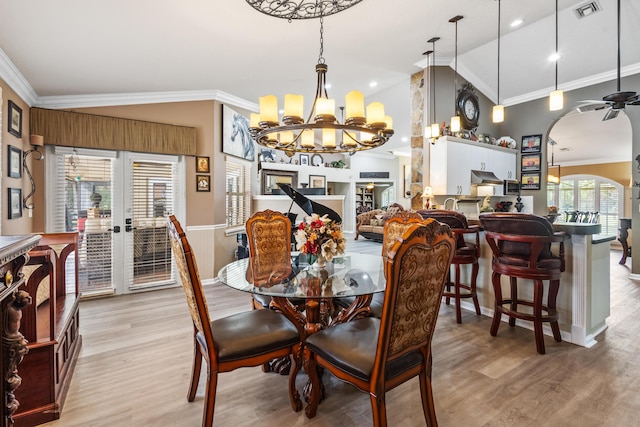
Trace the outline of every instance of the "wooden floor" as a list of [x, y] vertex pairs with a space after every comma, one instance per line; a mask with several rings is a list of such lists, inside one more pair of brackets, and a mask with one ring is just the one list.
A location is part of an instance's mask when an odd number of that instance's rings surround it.
[[[433, 343], [433, 378], [436, 409], [440, 426], [581, 426], [640, 426], [640, 283], [628, 280], [630, 259], [625, 267], [617, 264], [621, 253], [613, 251], [611, 257], [612, 287], [610, 327], [599, 336], [597, 345], [588, 350], [568, 343], [555, 343], [551, 337], [545, 337], [547, 355], [537, 355], [532, 331], [503, 325], [497, 337], [489, 336], [490, 318], [463, 310], [463, 324], [457, 326], [452, 306], [442, 306]], [[191, 323], [181, 288], [81, 302], [80, 310], [83, 345], [61, 419], [46, 426], [200, 426], [203, 406], [203, 377], [196, 402], [188, 403], [186, 399], [192, 356]], [[325, 377], [327, 399], [320, 404], [317, 417], [309, 421], [302, 412], [292, 413], [287, 395], [287, 378], [274, 374], [263, 374], [259, 368], [246, 368], [220, 375], [214, 424], [220, 426], [371, 426], [369, 397], [329, 376]], [[418, 381], [414, 379], [387, 394], [388, 421], [390, 426], [424, 426]], [[214, 319], [250, 308], [249, 296], [222, 285], [210, 285], [206, 290], [210, 310]], [[379, 254], [380, 244], [365, 241], [349, 248]], [[298, 380], [300, 390], [307, 378], [303, 373]]]

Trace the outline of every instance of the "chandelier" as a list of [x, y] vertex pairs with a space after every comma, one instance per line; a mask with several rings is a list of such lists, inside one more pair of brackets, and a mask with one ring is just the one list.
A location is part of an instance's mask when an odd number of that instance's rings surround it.
[[288, 1], [268, 1], [246, 0], [255, 8], [268, 15], [289, 19], [297, 19], [320, 18], [320, 51], [316, 67], [317, 79], [316, 94], [307, 119], [303, 120], [303, 95], [286, 94], [284, 101], [284, 114], [279, 121], [278, 101], [274, 94], [260, 97], [259, 102], [260, 110], [259, 114], [251, 114], [250, 123], [250, 131], [254, 140], [262, 146], [283, 151], [290, 157], [297, 152], [353, 153], [374, 148], [383, 145], [393, 134], [392, 118], [384, 114], [384, 105], [379, 102], [372, 102], [364, 108], [364, 94], [354, 90], [345, 95], [345, 107], [339, 107], [343, 114], [342, 122], [337, 119], [335, 114], [335, 100], [328, 97], [326, 89], [326, 75], [328, 67], [323, 56], [323, 17], [343, 10], [359, 2], [342, 0], [336, 1], [315, 1], [311, 3]]

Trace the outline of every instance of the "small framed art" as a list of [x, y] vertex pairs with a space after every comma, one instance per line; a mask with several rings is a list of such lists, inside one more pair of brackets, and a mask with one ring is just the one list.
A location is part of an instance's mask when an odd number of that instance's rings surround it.
[[326, 186], [326, 178], [325, 176], [317, 175], [309, 175], [309, 188], [325, 188]]
[[9, 133], [10, 133], [18, 138], [22, 138], [22, 109], [10, 100], [8, 102], [8, 129]]
[[208, 175], [196, 175], [196, 179], [197, 185], [196, 191], [201, 192], [210, 192], [210, 176]]
[[205, 156], [196, 156], [196, 172], [199, 173], [210, 173], [210, 158]]
[[540, 172], [533, 172], [529, 173], [523, 172], [521, 175], [521, 188], [524, 190], [540, 190], [540, 180], [541, 176]]
[[19, 148], [14, 146], [8, 145], [8, 165], [7, 163], [8, 176], [14, 178], [22, 178], [22, 150]]
[[523, 172], [530, 171], [540, 171], [541, 157], [541, 153], [535, 154], [523, 154], [521, 158], [521, 169]]
[[8, 207], [8, 219], [16, 219], [22, 217], [22, 190], [19, 188], [9, 188], [8, 191], [9, 200]]
[[541, 153], [541, 146], [542, 134], [538, 135], [533, 135], [523, 136], [522, 138], [521, 153]]
[[307, 154], [300, 154], [300, 165], [309, 165], [309, 155]]

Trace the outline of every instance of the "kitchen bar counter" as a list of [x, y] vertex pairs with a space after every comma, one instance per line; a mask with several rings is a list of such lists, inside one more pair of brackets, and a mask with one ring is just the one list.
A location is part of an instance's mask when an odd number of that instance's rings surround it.
[[[607, 328], [606, 320], [610, 314], [610, 258], [609, 243], [615, 236], [600, 235], [600, 224], [554, 223], [554, 230], [566, 232], [565, 250], [566, 270], [562, 274], [557, 306], [560, 318], [559, 322], [563, 341], [590, 348], [598, 342], [594, 338]], [[494, 295], [491, 283], [491, 251], [485, 238], [481, 235], [481, 248], [480, 269], [477, 282], [479, 299], [484, 315], [492, 316], [494, 307]], [[517, 320], [516, 325], [529, 329], [534, 328], [531, 322]], [[532, 298], [532, 285], [530, 295], [525, 285], [520, 293], [525, 297]], [[474, 309], [471, 303], [463, 301], [461, 305], [472, 313]], [[503, 293], [508, 294], [508, 281], [505, 277], [503, 281]], [[463, 270], [462, 281], [468, 281], [468, 272]], [[550, 328], [545, 324], [545, 335], [552, 336]], [[503, 321], [507, 320], [507, 316], [503, 316]], [[526, 279], [518, 279], [526, 283]]]

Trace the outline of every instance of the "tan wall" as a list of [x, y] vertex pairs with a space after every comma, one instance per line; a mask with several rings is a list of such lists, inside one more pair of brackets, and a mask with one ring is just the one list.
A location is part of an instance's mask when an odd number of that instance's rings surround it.
[[[0, 85], [2, 97], [1, 109], [2, 113], [0, 158], [2, 159], [1, 167], [2, 175], [0, 179], [1, 184], [0, 197], [0, 230], [3, 235], [12, 235], [27, 234], [32, 232], [34, 219], [42, 222], [44, 218], [44, 205], [35, 200], [36, 209], [31, 212], [32, 218], [29, 210], [23, 209], [22, 218], [8, 220], [8, 188], [21, 188], [23, 198], [31, 191], [31, 185], [27, 176], [23, 171], [22, 179], [8, 177], [8, 145], [19, 148], [24, 152], [31, 149], [29, 142], [29, 106], [11, 89], [0, 79]], [[8, 132], [8, 103], [9, 99], [22, 109], [22, 138], [18, 138]], [[28, 162], [35, 179], [39, 181], [36, 194], [43, 195], [42, 175], [43, 167], [42, 162], [33, 162], [29, 155]]]
[[595, 175], [610, 179], [628, 188], [631, 178], [632, 171], [631, 168], [632, 166], [630, 161], [628, 162], [622, 162], [599, 164], [572, 166], [561, 166], [561, 175], [563, 176], [581, 174]]

